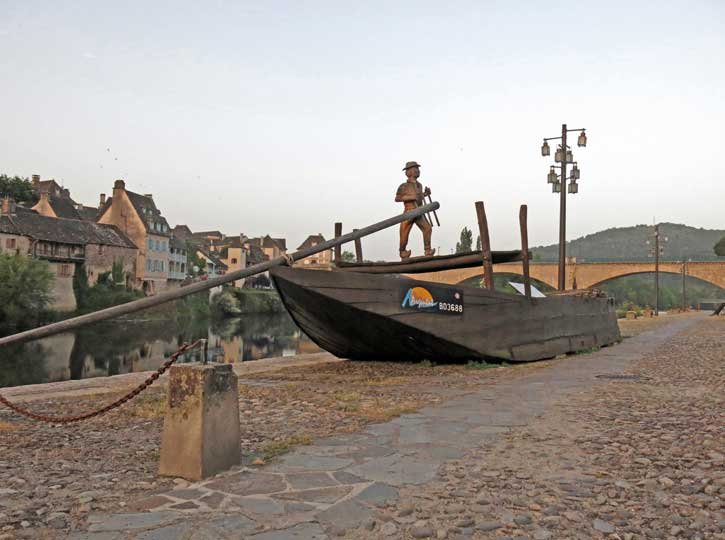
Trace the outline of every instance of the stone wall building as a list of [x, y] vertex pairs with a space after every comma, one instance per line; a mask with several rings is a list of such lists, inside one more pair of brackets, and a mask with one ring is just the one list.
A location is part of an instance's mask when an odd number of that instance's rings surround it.
[[47, 261], [54, 276], [53, 293], [53, 308], [62, 311], [76, 309], [76, 301], [73, 289], [73, 277], [80, 266], [84, 265], [91, 284], [95, 284], [99, 275], [111, 271], [114, 263], [121, 263], [126, 273], [133, 275], [138, 250], [131, 239], [114, 226], [73, 219], [55, 218], [41, 215], [34, 211], [17, 205], [12, 200], [5, 198], [0, 207], [0, 252], [32, 257]]
[[32, 181], [33, 189], [35, 194], [38, 198], [38, 202], [31, 208], [40, 214], [49, 217], [95, 221], [98, 213], [98, 208], [86, 206], [76, 202], [71, 198], [69, 190], [60, 186], [53, 180], [41, 181], [39, 175], [32, 175]]
[[171, 236], [169, 225], [155, 204], [151, 194], [142, 195], [126, 190], [124, 180], [115, 180], [112, 197], [108, 198], [99, 212], [98, 222], [115, 225], [128, 236], [139, 249], [136, 265], [134, 286], [142, 288], [146, 294], [154, 294], [167, 288], [169, 265], [169, 243]]
[[187, 251], [185, 242], [172, 236], [169, 241], [169, 263], [168, 280], [170, 286], [179, 286], [186, 277], [187, 275]]
[[[324, 251], [310, 256], [295, 262], [295, 266], [311, 268], [327, 269], [331, 268], [332, 258], [332, 250], [326, 250]], [[304, 249], [312, 247], [321, 243], [325, 242], [324, 236], [320, 233], [308, 236], [306, 240], [297, 248], [298, 251]]]

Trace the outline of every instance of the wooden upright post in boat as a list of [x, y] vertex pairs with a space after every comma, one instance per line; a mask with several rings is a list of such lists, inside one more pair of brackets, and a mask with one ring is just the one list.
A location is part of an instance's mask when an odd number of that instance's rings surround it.
[[527, 229], [527, 205], [521, 205], [520, 209], [519, 218], [521, 235], [522, 253], [522, 265], [524, 280], [525, 294], [526, 298], [531, 298], [531, 286], [529, 268], [528, 236]]
[[[334, 255], [335, 263], [339, 263], [341, 260], [341, 245], [337, 244], [334, 249]], [[334, 234], [336, 239], [342, 235], [342, 223], [337, 221], [334, 225]]]
[[[363, 260], [363, 256], [361, 238], [356, 238], [354, 245], [355, 243], [356, 260], [358, 263], [362, 263], [364, 259]], [[353, 233], [357, 231], [357, 229], [353, 229]]]
[[475, 204], [477, 214], [480, 238], [481, 240], [481, 250], [483, 261], [485, 287], [490, 290], [494, 289], [492, 262], [491, 248], [490, 243], [488, 225], [483, 202], [478, 200]]

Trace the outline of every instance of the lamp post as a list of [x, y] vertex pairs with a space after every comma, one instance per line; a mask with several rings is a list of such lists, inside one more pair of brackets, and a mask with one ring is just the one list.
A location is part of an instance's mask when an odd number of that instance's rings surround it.
[[[566, 193], [574, 194], [578, 193], [578, 180], [580, 176], [578, 165], [573, 159], [573, 154], [567, 143], [567, 133], [572, 132], [580, 132], [577, 141], [578, 147], [585, 147], [587, 143], [585, 128], [575, 129], [567, 129], [567, 125], [563, 123], [560, 137], [545, 138], [541, 150], [542, 156], [550, 156], [550, 150], [548, 141], [561, 139], [561, 143], [555, 152], [555, 162], [561, 165], [551, 165], [547, 180], [552, 186], [552, 193], [559, 193], [560, 201], [559, 232], [559, 253], [558, 290], [564, 290], [566, 286], [565, 279], [566, 253], [565, 241], [566, 235]], [[567, 164], [573, 165], [569, 179], [568, 189], [565, 189], [567, 177]], [[559, 175], [556, 171], [557, 167], [561, 171]]]
[[648, 239], [646, 242], [650, 247], [649, 257], [655, 257], [655, 316], [659, 316], [659, 261], [660, 257], [663, 253], [664, 247], [660, 244], [665, 243], [669, 240], [666, 236], [662, 236], [659, 231], [659, 224], [654, 224], [654, 233], [651, 235], [652, 241]]
[[683, 254], [682, 267], [682, 309], [684, 313], [688, 310], [686, 288], [686, 280], [688, 269], [688, 263], [692, 261], [692, 258], [685, 259]]

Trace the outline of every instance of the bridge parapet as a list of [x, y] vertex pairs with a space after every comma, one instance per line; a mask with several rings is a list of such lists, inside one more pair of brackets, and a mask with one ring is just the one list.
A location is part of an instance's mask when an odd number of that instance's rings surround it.
[[[654, 262], [626, 262], [586, 263], [574, 263], [566, 266], [566, 284], [569, 289], [573, 288], [574, 280], [578, 289], [594, 287], [615, 278], [644, 273], [654, 272]], [[694, 277], [725, 289], [725, 261], [694, 261], [687, 264], [687, 275]], [[412, 275], [413, 278], [442, 283], [457, 284], [474, 277], [482, 276], [482, 267], [475, 267]], [[530, 274], [532, 278], [554, 287], [557, 285], [557, 263], [543, 262], [530, 262]], [[522, 263], [516, 262], [493, 265], [494, 273], [508, 273], [522, 275]], [[665, 273], [682, 274], [682, 262], [660, 262], [660, 271]]]

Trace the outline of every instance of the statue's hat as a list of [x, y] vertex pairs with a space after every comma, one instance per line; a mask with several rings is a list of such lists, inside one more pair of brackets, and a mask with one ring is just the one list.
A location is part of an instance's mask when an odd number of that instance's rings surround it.
[[405, 171], [410, 168], [417, 167], [418, 167], [422, 166], [415, 161], [408, 161], [405, 166], [402, 170]]

